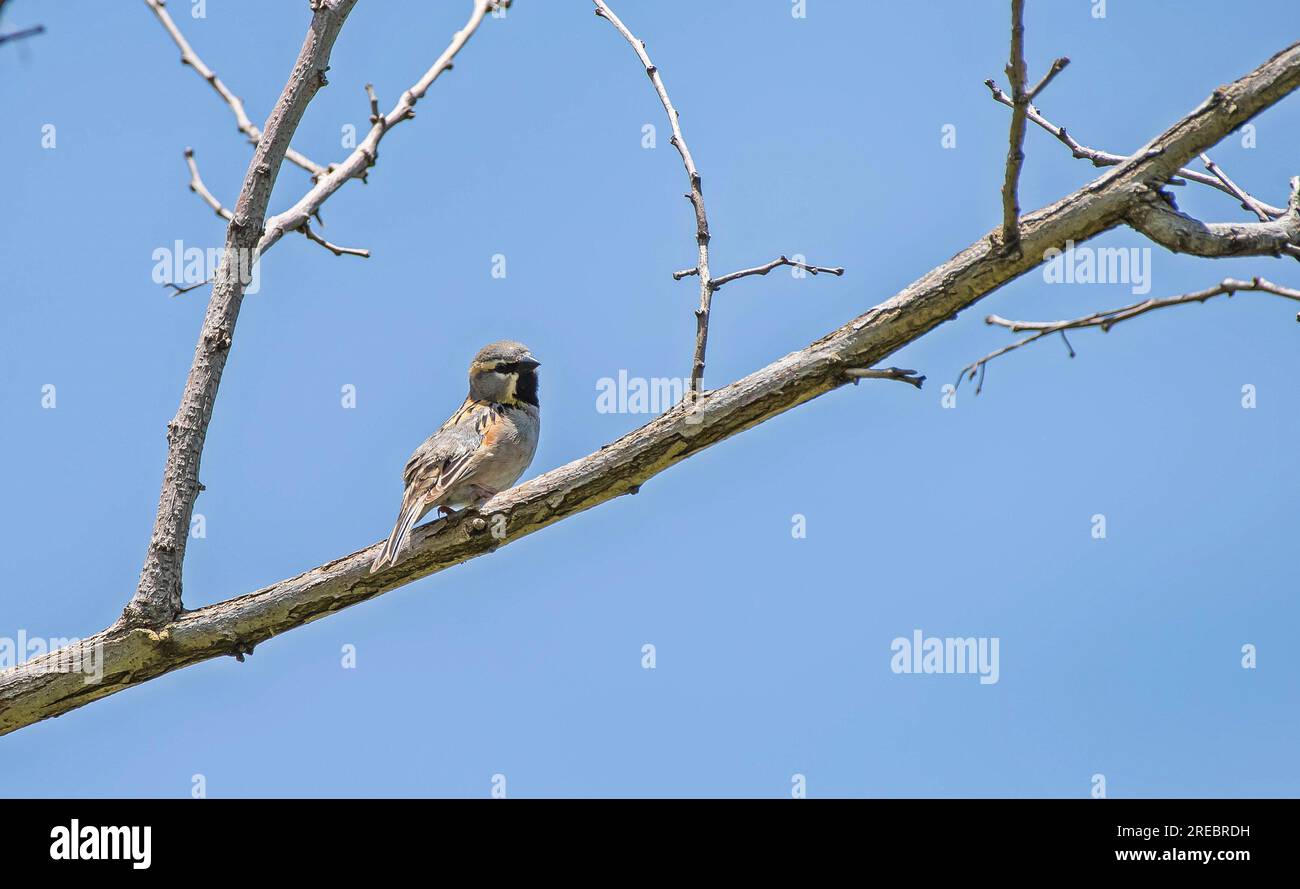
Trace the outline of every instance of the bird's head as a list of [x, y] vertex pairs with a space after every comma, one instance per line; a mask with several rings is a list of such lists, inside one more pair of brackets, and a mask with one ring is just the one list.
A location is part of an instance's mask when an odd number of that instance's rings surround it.
[[474, 399], [510, 405], [528, 404], [538, 407], [538, 378], [536, 370], [540, 364], [525, 345], [515, 341], [502, 340], [485, 346], [477, 354], [469, 368], [469, 394]]

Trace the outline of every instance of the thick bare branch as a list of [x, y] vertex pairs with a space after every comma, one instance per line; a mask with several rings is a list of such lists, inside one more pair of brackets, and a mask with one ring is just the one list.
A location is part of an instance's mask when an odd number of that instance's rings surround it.
[[[997, 315], [988, 315], [985, 320], [987, 324], [1004, 327], [1013, 332], [1034, 331], [1031, 335], [997, 349], [963, 368], [958, 377], [958, 386], [963, 379], [974, 379], [978, 372], [980, 380], [975, 393], [981, 392], [985, 366], [994, 359], [1058, 332], [1064, 337], [1065, 331], [1086, 328], [1096, 328], [1105, 333], [1116, 324], [1162, 308], [1203, 302], [1220, 295], [1231, 297], [1238, 292], [1259, 292], [1275, 295], [1300, 302], [1300, 291], [1278, 285], [1258, 276], [1248, 281], [1228, 278], [1211, 288], [1171, 297], [1153, 298], [1114, 309], [1096, 312], [1076, 319], [1055, 321], [1029, 321], [1009, 320]], [[1074, 357], [1074, 350], [1066, 339], [1070, 357]]]
[[1285, 254], [1300, 257], [1300, 181], [1300, 177], [1293, 177], [1290, 210], [1283, 217], [1267, 222], [1241, 223], [1205, 223], [1177, 210], [1167, 193], [1154, 187], [1146, 190], [1131, 206], [1126, 216], [1126, 222], [1142, 234], [1172, 251], [1206, 257], [1257, 256], [1264, 255], [1279, 256]]
[[[794, 352], [742, 379], [670, 411], [597, 452], [498, 495], [478, 510], [465, 510], [440, 524], [419, 528], [409, 557], [377, 575], [368, 572], [379, 543], [260, 590], [191, 612], [157, 630], [117, 627], [86, 639], [80, 647], [103, 646], [103, 682], [87, 683], [81, 673], [59, 672], [60, 650], [0, 674], [0, 734], [67, 711], [195, 662], [223, 655], [243, 655], [273, 636], [497, 548], [570, 516], [634, 490], [665, 469], [716, 443], [847, 383], [850, 369], [869, 368], [1006, 283], [1036, 267], [1048, 249], [1081, 242], [1122, 223], [1129, 206], [1142, 193], [1167, 180], [1182, 165], [1300, 86], [1300, 43], [1280, 52], [1244, 78], [1216, 91], [1212, 97], [1151, 142], [1145, 149], [1066, 198], [1022, 218], [1023, 248], [1019, 257], [1007, 257], [993, 247], [991, 232], [896, 295], [804, 349]], [[488, 516], [503, 515], [507, 537], [499, 539], [488, 533]]]
[[315, 0], [311, 23], [292, 73], [266, 123], [266, 131], [256, 146], [228, 227], [224, 254], [215, 276], [212, 293], [193, 361], [176, 416], [168, 425], [168, 452], [158, 509], [138, 587], [123, 613], [123, 624], [161, 626], [182, 610], [181, 591], [182, 566], [194, 504], [201, 487], [198, 476], [202, 450], [246, 286], [250, 278], [269, 198], [291, 139], [311, 99], [322, 86], [333, 44], [356, 0]]
[[[251, 144], [256, 145], [262, 137], [261, 130], [248, 118], [241, 99], [223, 83], [212, 69], [208, 67], [192, 48], [165, 8], [165, 0], [143, 0], [151, 9], [180, 51], [182, 64], [190, 67], [204, 80], [209, 83], [234, 114], [238, 130], [246, 136]], [[290, 147], [285, 154], [286, 159], [310, 173], [315, 178], [325, 169]]]

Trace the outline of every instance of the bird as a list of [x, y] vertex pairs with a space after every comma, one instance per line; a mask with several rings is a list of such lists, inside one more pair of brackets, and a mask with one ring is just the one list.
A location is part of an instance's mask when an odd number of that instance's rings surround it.
[[453, 514], [456, 507], [477, 506], [514, 484], [532, 462], [540, 436], [540, 413], [537, 369], [541, 364], [524, 344], [504, 339], [482, 347], [469, 366], [469, 393], [459, 409], [416, 449], [405, 466], [403, 501], [390, 537], [370, 568], [371, 575], [396, 562], [409, 543], [412, 530], [418, 521], [435, 507], [443, 515]]

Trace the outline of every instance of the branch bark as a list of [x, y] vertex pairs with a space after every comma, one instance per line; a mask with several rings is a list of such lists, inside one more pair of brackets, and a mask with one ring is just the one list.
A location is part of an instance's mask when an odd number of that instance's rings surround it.
[[1172, 251], [1206, 257], [1262, 256], [1296, 255], [1300, 237], [1300, 177], [1293, 177], [1289, 210], [1281, 218], [1265, 222], [1243, 223], [1206, 223], [1177, 210], [1168, 194], [1157, 187], [1150, 188], [1133, 203], [1126, 216], [1126, 222], [1148, 238]]
[[[438, 524], [418, 528], [410, 556], [382, 573], [369, 575], [369, 565], [381, 542], [252, 593], [190, 612], [157, 629], [117, 626], [78, 643], [84, 649], [102, 646], [103, 681], [88, 684], [82, 674], [56, 671], [62, 649], [0, 674], [0, 734], [62, 713], [192, 663], [223, 655], [243, 656], [268, 638], [497, 548], [620, 495], [636, 492], [648, 479], [705, 448], [847, 383], [851, 369], [871, 366], [1042, 262], [1045, 250], [1083, 241], [1123, 223], [1131, 207], [1185, 163], [1300, 86], [1300, 43], [1283, 50], [1245, 77], [1221, 89], [1138, 152], [1078, 191], [1021, 219], [1021, 254], [1009, 257], [996, 248], [996, 229], [876, 307], [801, 350], [792, 353], [742, 379], [670, 411], [601, 450], [496, 496], [478, 511], [468, 509]], [[504, 539], [493, 537], [487, 517], [499, 514], [506, 518]]]
[[[1025, 157], [1023, 147], [1029, 98], [1026, 85], [1027, 75], [1024, 57], [1024, 0], [1011, 0], [1011, 21], [1010, 58], [1005, 70], [1012, 90], [1012, 118], [1009, 129], [1009, 143], [1002, 195], [1003, 212], [1002, 241], [1004, 251], [1011, 253], [1019, 249], [1019, 221], [1018, 182]], [[1038, 88], [1044, 88], [1054, 74], [1050, 71]]]
[[168, 426], [168, 450], [160, 501], [139, 583], [120, 620], [130, 626], [161, 626], [182, 611], [181, 588], [183, 559], [195, 500], [202, 487], [198, 477], [202, 449], [248, 279], [260, 239], [269, 198], [293, 134], [314, 94], [324, 85], [331, 49], [356, 0], [314, 0], [311, 24], [291, 74], [265, 126], [244, 179], [227, 231], [225, 250], [214, 279], [212, 294], [178, 412]]

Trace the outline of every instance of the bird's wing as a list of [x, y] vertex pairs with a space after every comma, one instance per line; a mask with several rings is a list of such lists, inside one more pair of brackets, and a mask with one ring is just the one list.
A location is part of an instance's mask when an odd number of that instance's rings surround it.
[[434, 505], [439, 505], [448, 492], [469, 475], [483, 458], [491, 452], [493, 442], [500, 429], [498, 407], [468, 398], [442, 427], [417, 448], [405, 467], [404, 476], [405, 488], [401, 509], [390, 537], [371, 567], [371, 574], [379, 571], [387, 564], [393, 564], [408, 541], [415, 523]]
[[445, 424], [417, 449], [406, 465], [404, 479], [407, 498], [418, 495], [427, 502], [435, 501], [461, 481], [482, 456], [485, 439], [490, 436], [494, 409], [487, 403], [468, 399]]

